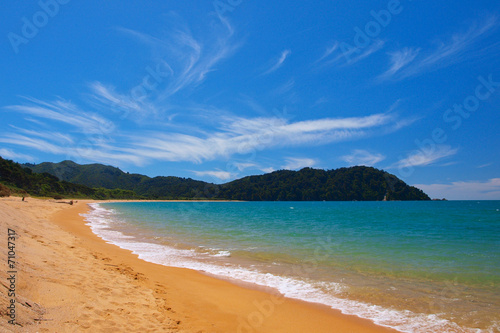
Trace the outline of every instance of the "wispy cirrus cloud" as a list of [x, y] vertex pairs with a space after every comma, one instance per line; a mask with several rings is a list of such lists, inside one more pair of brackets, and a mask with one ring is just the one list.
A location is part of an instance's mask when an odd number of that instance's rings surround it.
[[[105, 118], [83, 110], [70, 103], [60, 100], [45, 102], [28, 97], [29, 104], [8, 106], [8, 109], [24, 113], [33, 118], [45, 122], [45, 129], [36, 131], [12, 126], [13, 132], [0, 134], [0, 142], [53, 154], [75, 157], [79, 160], [86, 160], [119, 164], [128, 163], [142, 165], [155, 161], [186, 161], [198, 163], [223, 157], [227, 158], [236, 154], [246, 154], [253, 151], [270, 149], [276, 147], [287, 147], [325, 144], [343, 141], [355, 140], [371, 135], [384, 135], [387, 130], [399, 122], [395, 114], [375, 114], [363, 117], [337, 118], [326, 118], [293, 122], [283, 116], [248, 118], [233, 116], [229, 114], [219, 115], [217, 120], [211, 119], [215, 127], [195, 132], [176, 127], [184, 132], [175, 132], [175, 128], [165, 131], [165, 127], [153, 124], [146, 128], [136, 128], [132, 131], [121, 129]], [[67, 130], [64, 135], [53, 129], [59, 128], [60, 123], [67, 124]]]
[[[29, 97], [23, 97], [27, 104], [12, 105], [3, 107], [8, 110], [28, 115], [35, 125], [43, 124], [45, 126], [34, 129], [21, 128], [11, 125], [13, 131], [0, 134], [0, 142], [55, 155], [60, 155], [78, 160], [94, 161], [106, 163], [112, 162], [119, 163], [131, 163], [139, 165], [143, 165], [143, 159], [123, 152], [119, 146], [113, 146], [114, 142], [119, 139], [119, 135], [113, 122], [93, 112], [87, 112], [74, 104], [60, 99], [48, 102]], [[62, 124], [66, 133], [59, 133]]]
[[354, 64], [366, 58], [380, 50], [385, 46], [385, 42], [379, 39], [376, 39], [368, 46], [364, 48], [360, 48], [342, 49], [339, 42], [335, 41], [332, 45], [326, 47], [326, 49], [322, 56], [317, 60], [314, 63], [315, 66], [319, 66], [321, 67], [335, 65], [346, 66]]
[[267, 75], [277, 70], [283, 65], [285, 61], [289, 56], [291, 54], [291, 50], [287, 49], [283, 51], [282, 52], [278, 60], [267, 70], [260, 75]]
[[294, 88], [295, 84], [295, 80], [293, 79], [289, 79], [288, 81], [274, 89], [273, 92], [274, 93], [278, 95], [282, 95], [288, 93]]
[[453, 148], [448, 145], [436, 145], [434, 149], [429, 149], [429, 151], [417, 150], [408, 155], [407, 157], [400, 160], [394, 164], [388, 167], [388, 169], [397, 168], [405, 168], [419, 166], [425, 166], [433, 164], [438, 161], [442, 160], [443, 158], [455, 155], [458, 151], [458, 148]]
[[[498, 20], [496, 16], [491, 16], [481, 22], [472, 24], [467, 31], [453, 34], [447, 41], [439, 41], [437, 47], [433, 50], [425, 52], [422, 48], [410, 48], [406, 47], [400, 50], [390, 53], [389, 65], [389, 69], [379, 76], [379, 80], [392, 79], [398, 80], [418, 75], [425, 72], [449, 66], [453, 64], [461, 62], [472, 57], [479, 57], [487, 51], [492, 52], [491, 47], [487, 47], [482, 50], [468, 53], [476, 42], [483, 38], [490, 32], [498, 27]], [[496, 45], [496, 52], [499, 51], [498, 45]]]
[[40, 130], [41, 129], [35, 130], [30, 130], [11, 125], [10, 127], [14, 129], [20, 134], [26, 135], [30, 137], [39, 137], [45, 139], [56, 140], [59, 142], [70, 143], [74, 143], [74, 138], [70, 135], [54, 131], [48, 132]]
[[261, 168], [260, 170], [266, 173], [271, 173], [275, 171], [277, 171], [272, 167], [264, 167], [266, 168]]
[[235, 177], [236, 175], [230, 172], [217, 169], [218, 170], [204, 171], [192, 171], [194, 174], [200, 177], [211, 176], [209, 177], [215, 178], [222, 181], [226, 181], [231, 179]]
[[212, 24], [210, 33], [203, 36], [195, 36], [174, 12], [169, 14], [171, 28], [166, 35], [156, 36], [124, 27], [118, 27], [116, 30], [146, 46], [151, 50], [153, 64], [145, 66], [143, 79], [135, 85], [124, 91], [118, 92], [114, 86], [100, 82], [94, 82], [90, 84], [91, 93], [89, 98], [104, 107], [109, 108], [119, 109], [141, 115], [158, 114], [168, 108], [170, 99], [182, 91], [194, 88], [205, 80], [210, 72], [217, 70], [217, 65], [232, 55], [241, 45], [234, 37], [234, 29], [227, 20], [215, 20], [219, 23]]
[[275, 169], [271, 167], [265, 167], [258, 163], [249, 161], [238, 162], [233, 159], [234, 160], [230, 161], [227, 165], [227, 169], [233, 172], [231, 172], [234, 177], [238, 177], [240, 172], [242, 172], [248, 169], [251, 169], [261, 171], [266, 173], [270, 172], [275, 171]]
[[384, 155], [377, 153], [372, 153], [368, 151], [360, 149], [355, 149], [351, 154], [342, 156], [341, 159], [346, 162], [350, 165], [359, 165], [372, 166], [380, 162], [385, 159]]
[[[323, 54], [317, 61], [316, 59], [316, 63], [322, 62], [323, 60], [328, 58], [339, 48], [339, 44], [337, 40], [330, 44], [332, 45], [327, 46], [324, 53]], [[337, 56], [339, 56], [338, 53]], [[331, 58], [330, 60], [332, 60]]]
[[63, 146], [59, 145], [56, 143], [52, 143], [47, 140], [36, 138], [31, 137], [14, 133], [8, 133], [0, 136], [0, 142], [3, 143], [10, 144], [27, 148], [30, 148], [38, 151], [55, 154], [65, 154], [65, 150]]
[[285, 159], [286, 163], [286, 164], [281, 167], [282, 169], [293, 170], [301, 169], [307, 167], [312, 167], [318, 163], [315, 159], [307, 158], [294, 158], [290, 157]]
[[380, 129], [385, 126], [390, 126], [396, 121], [393, 115], [381, 114], [370, 115], [372, 116], [334, 119], [328, 118], [308, 121], [290, 122], [283, 118], [244, 118], [238, 117], [223, 120], [219, 128], [203, 137], [178, 133], [167, 134], [151, 132], [141, 136], [133, 136], [128, 139], [132, 143], [129, 153], [151, 159], [174, 161], [189, 161], [199, 163], [221, 157], [227, 157], [236, 154], [244, 154], [257, 150], [269, 149], [275, 147], [310, 145], [318, 145], [335, 142], [354, 140], [369, 135], [370, 131]]
[[391, 77], [396, 73], [409, 64], [414, 60], [420, 51], [419, 47], [416, 49], [408, 48], [402, 48], [404, 49], [391, 53], [389, 53], [391, 66], [386, 72], [379, 76], [379, 79], [383, 79]]
[[491, 166], [495, 163], [491, 162], [489, 163], [488, 163], [477, 166], [478, 169], [486, 168]]
[[[337, 142], [355, 140], [372, 135], [383, 135], [392, 130], [401, 122], [393, 113], [375, 114], [362, 117], [338, 118], [323, 118], [293, 122], [284, 112], [274, 113], [275, 117], [236, 117], [230, 112], [212, 112], [203, 104], [203, 120], [198, 120], [201, 126], [186, 121], [168, 125], [160, 122], [141, 123], [141, 127], [132, 127], [121, 119], [114, 122], [104, 117], [106, 111], [126, 111], [125, 115], [136, 114], [148, 115], [159, 113], [172, 106], [174, 98], [177, 112], [202, 114], [193, 108], [194, 102], [188, 105], [184, 98], [176, 98], [184, 91], [189, 91], [204, 82], [223, 60], [232, 55], [240, 45], [235, 39], [234, 30], [228, 21], [223, 19], [203, 36], [196, 35], [175, 16], [166, 35], [154, 35], [126, 28], [116, 28], [116, 30], [146, 46], [151, 52], [151, 58], [157, 64], [145, 67], [144, 78], [128, 89], [120, 89], [113, 85], [98, 81], [89, 84], [92, 112], [62, 99], [50, 102], [27, 97], [28, 104], [13, 105], [5, 108], [27, 115], [33, 123], [44, 124], [44, 129], [35, 133], [32, 129], [14, 128], [13, 133], [0, 133], [0, 142], [58, 155], [64, 155], [82, 160], [119, 164], [128, 163], [142, 165], [155, 161], [187, 161], [197, 163], [271, 148], [329, 144]], [[269, 74], [281, 68], [290, 56], [291, 51], [286, 48], [265, 73]], [[358, 61], [379, 49], [383, 43], [375, 43], [357, 56]], [[276, 93], [288, 93], [295, 86], [295, 81], [291, 79], [277, 89]], [[323, 61], [330, 59], [338, 49], [334, 44], [324, 55]], [[258, 113], [268, 115], [269, 111], [253, 102]], [[67, 125], [65, 135], [60, 135], [61, 123]], [[304, 166], [313, 165], [311, 160], [297, 161]], [[236, 168], [241, 171], [250, 166], [240, 165]], [[221, 177], [221, 170], [216, 170]], [[252, 167], [262, 168], [256, 164]]]
[[122, 113], [126, 116], [149, 116], [152, 114], [157, 114], [158, 110], [156, 106], [148, 100], [144, 94], [134, 94], [134, 88], [127, 94], [121, 94], [115, 91], [114, 86], [107, 86], [100, 82], [94, 82], [89, 85], [92, 100], [97, 102], [114, 112], [118, 112]]
[[[382, 49], [385, 44], [385, 42], [381, 40], [374, 40], [370, 46], [366, 47], [363, 51], [357, 49], [353, 50], [355, 51], [349, 52], [345, 55], [347, 60], [345, 64], [346, 65], [350, 65], [358, 62], [368, 57], [373, 54]], [[353, 57], [353, 54], [357, 54], [355, 55]]]
[[24, 160], [32, 162], [35, 160], [32, 156], [15, 152], [10, 149], [0, 148], [0, 155], [1, 157], [13, 160]]
[[437, 184], [415, 184], [414, 186], [421, 189], [432, 197], [435, 198], [445, 198], [453, 200], [500, 200], [500, 178], [493, 178], [486, 181], [461, 181], [444, 184], [445, 183]]
[[258, 167], [258, 165], [257, 163], [247, 162], [234, 162], [230, 164], [235, 167], [239, 172], [243, 171], [249, 168], [253, 168]]
[[[437, 49], [422, 60], [420, 65], [424, 67], [429, 67], [449, 60], [450, 57], [459, 55], [464, 51], [468, 50], [470, 46], [487, 33], [498, 27], [498, 20], [496, 16], [492, 16], [479, 23], [474, 23], [466, 32], [454, 34], [448, 42], [439, 42]], [[459, 58], [454, 60], [456, 61], [463, 60]]]
[[22, 104], [6, 106], [4, 108], [8, 110], [25, 114], [36, 117], [39, 119], [64, 123], [86, 133], [97, 133], [108, 132], [112, 130], [114, 126], [114, 123], [96, 113], [83, 111], [79, 107], [72, 103], [61, 99], [56, 100], [52, 102], [47, 102], [29, 97], [23, 97], [24, 101], [28, 101], [28, 104]]
[[14, 133], [8, 133], [0, 137], [0, 143], [5, 143], [46, 153], [63, 156], [74, 159], [77, 161], [85, 161], [98, 162], [108, 164], [113, 163], [118, 165], [125, 164], [144, 165], [146, 161], [143, 157], [134, 155], [129, 153], [124, 149], [118, 146], [109, 145], [106, 141], [94, 142], [84, 139], [75, 144], [67, 144], [52, 140], [31, 137]]

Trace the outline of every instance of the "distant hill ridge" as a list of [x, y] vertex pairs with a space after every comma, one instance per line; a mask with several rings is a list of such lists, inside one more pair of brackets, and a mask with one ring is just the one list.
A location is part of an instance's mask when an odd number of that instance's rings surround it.
[[93, 164], [81, 165], [71, 161], [67, 160], [59, 163], [44, 162], [36, 165], [32, 164], [25, 164], [22, 166], [27, 167], [36, 173], [47, 173], [56, 176], [61, 180], [94, 188], [119, 189], [134, 191], [138, 195], [150, 199], [193, 199], [199, 197], [207, 198], [203, 194], [207, 188], [217, 186], [217, 185], [201, 181], [194, 180], [190, 178], [185, 178], [170, 176], [166, 177], [160, 176], [152, 178], [144, 175], [126, 173], [118, 168], [101, 164]]
[[350, 201], [354, 200], [363, 201], [400, 200], [431, 200], [424, 192], [417, 188], [408, 185], [393, 175], [373, 167], [357, 166], [332, 170], [305, 168], [299, 171], [282, 170], [262, 175], [246, 177], [219, 185], [191, 179], [171, 176], [165, 177], [161, 176], [152, 178], [144, 175], [126, 173], [115, 167], [98, 164], [81, 165], [71, 161], [65, 161], [58, 163], [23, 164], [23, 167], [28, 168], [36, 173], [47, 173], [56, 177], [60, 180], [93, 188], [118, 189], [131, 191], [141, 197], [152, 199], [220, 199], [256, 201]]
[[66, 181], [62, 181], [57, 177], [48, 173], [35, 173], [30, 169], [10, 160], [6, 160], [0, 157], [0, 196], [7, 196], [11, 194], [24, 195], [31, 195], [41, 197], [51, 197], [59, 199], [66, 197], [75, 198], [110, 199], [141, 199], [134, 191], [119, 189], [91, 188], [86, 186]]

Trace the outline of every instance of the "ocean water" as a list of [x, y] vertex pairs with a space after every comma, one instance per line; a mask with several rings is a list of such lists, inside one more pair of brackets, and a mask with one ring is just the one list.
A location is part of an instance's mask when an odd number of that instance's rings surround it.
[[500, 332], [500, 201], [449, 201], [445, 202], [138, 202], [91, 204], [92, 210], [86, 215], [86, 219], [94, 232], [105, 240], [138, 254], [141, 259], [165, 265], [195, 269], [225, 278], [230, 278], [274, 288], [285, 296], [327, 305], [346, 313], [369, 319], [380, 325], [391, 327], [404, 332]]

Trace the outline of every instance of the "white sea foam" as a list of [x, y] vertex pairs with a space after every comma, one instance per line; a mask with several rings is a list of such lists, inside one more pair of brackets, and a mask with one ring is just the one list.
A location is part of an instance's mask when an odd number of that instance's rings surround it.
[[[310, 302], [324, 304], [348, 314], [371, 320], [379, 325], [389, 327], [404, 332], [412, 332], [416, 333], [425, 332], [470, 332], [479, 333], [483, 330], [462, 328], [455, 324], [436, 315], [417, 314], [410, 311], [401, 311], [384, 308], [380, 306], [342, 298], [338, 295], [348, 286], [332, 282], [323, 282], [304, 280], [262, 272], [252, 268], [212, 264], [202, 260], [204, 253], [198, 253], [193, 250], [178, 249], [164, 245], [145, 242], [112, 229], [114, 223], [120, 223], [115, 220], [113, 210], [104, 208], [97, 204], [90, 204], [92, 211], [84, 216], [93, 232], [107, 242], [131, 251], [141, 259], [153, 263], [202, 271], [215, 275], [273, 288], [285, 297], [298, 299]], [[231, 255], [229, 251], [217, 249], [207, 256], [216, 257], [227, 257]]]
[[231, 252], [230, 251], [222, 250], [214, 250], [217, 251], [215, 254], [211, 254], [211, 256], [216, 257], [229, 257], [231, 256]]

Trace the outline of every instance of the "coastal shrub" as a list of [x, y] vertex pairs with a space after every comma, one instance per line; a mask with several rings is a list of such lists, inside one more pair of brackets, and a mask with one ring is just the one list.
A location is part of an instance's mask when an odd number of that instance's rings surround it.
[[2, 184], [0, 184], [0, 197], [9, 197], [11, 194], [11, 192], [9, 188]]

